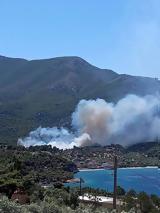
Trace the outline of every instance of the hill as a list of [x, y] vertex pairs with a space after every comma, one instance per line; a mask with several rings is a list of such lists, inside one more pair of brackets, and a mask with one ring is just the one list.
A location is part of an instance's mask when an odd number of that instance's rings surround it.
[[131, 93], [143, 96], [149, 94], [154, 94], [160, 91], [160, 81], [152, 78], [132, 76], [123, 74], [121, 75], [111, 70], [97, 68], [81, 58], [77, 57], [60, 57], [48, 59], [34, 60], [30, 60], [11, 58], [0, 56], [0, 126], [0, 143], [7, 143], [9, 144], [16, 143], [18, 137], [24, 136], [31, 130], [40, 126], [48, 126], [61, 125], [69, 127], [71, 113], [73, 112], [76, 105], [81, 99], [102, 98], [106, 100], [115, 102], [126, 95]]

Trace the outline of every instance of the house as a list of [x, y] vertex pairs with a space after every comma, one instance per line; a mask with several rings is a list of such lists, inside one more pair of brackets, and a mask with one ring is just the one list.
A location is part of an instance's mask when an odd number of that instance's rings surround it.
[[16, 202], [22, 205], [25, 204], [26, 204], [30, 203], [30, 199], [26, 192], [23, 190], [19, 188], [15, 191], [14, 192], [11, 197], [11, 200]]

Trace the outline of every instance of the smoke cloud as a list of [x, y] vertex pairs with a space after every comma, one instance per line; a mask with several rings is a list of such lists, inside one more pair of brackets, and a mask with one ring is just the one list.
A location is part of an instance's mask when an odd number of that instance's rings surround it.
[[63, 128], [58, 129], [57, 127], [49, 128], [44, 128], [40, 127], [37, 129], [29, 133], [29, 136], [23, 139], [19, 139], [17, 143], [27, 147], [33, 145], [31, 146], [40, 145], [50, 145], [55, 146], [61, 149], [65, 149], [72, 148], [75, 146], [83, 146], [97, 144], [103, 145], [116, 144], [120, 144], [124, 146], [129, 145], [136, 143], [155, 140], [158, 137], [160, 137], [160, 98], [157, 96], [149, 96], [141, 97], [134, 95], [128, 95], [115, 104], [113, 103], [109, 103], [102, 99], [90, 100], [81, 100], [77, 106], [74, 113], [72, 115], [72, 126], [75, 132], [72, 132], [62, 127]]

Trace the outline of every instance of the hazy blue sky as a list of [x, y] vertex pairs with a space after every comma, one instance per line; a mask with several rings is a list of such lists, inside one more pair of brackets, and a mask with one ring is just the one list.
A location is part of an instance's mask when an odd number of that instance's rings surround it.
[[137, 75], [154, 76], [160, 77], [160, 0], [0, 0], [0, 54], [13, 57], [22, 57], [30, 59], [73, 55], [80, 56], [96, 66], [103, 68], [109, 68], [121, 73], [125, 73]]

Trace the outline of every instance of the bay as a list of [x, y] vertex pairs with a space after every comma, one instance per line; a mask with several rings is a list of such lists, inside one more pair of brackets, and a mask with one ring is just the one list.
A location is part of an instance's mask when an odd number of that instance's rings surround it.
[[[145, 191], [148, 194], [155, 194], [160, 196], [160, 169], [150, 167], [152, 168], [119, 168], [118, 171], [118, 185], [125, 189], [127, 191], [131, 189], [133, 189], [137, 192]], [[81, 187], [88, 187], [104, 189], [104, 190], [112, 192], [113, 190], [113, 170], [102, 169], [100, 170], [92, 169], [94, 170], [82, 170], [75, 174], [74, 178], [81, 178], [85, 181], [84, 182]], [[72, 187], [75, 186], [79, 186], [79, 184], [77, 183], [69, 183], [71, 184], [66, 184]]]

